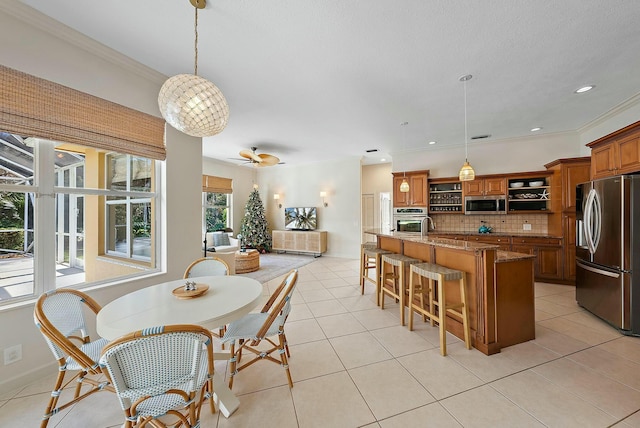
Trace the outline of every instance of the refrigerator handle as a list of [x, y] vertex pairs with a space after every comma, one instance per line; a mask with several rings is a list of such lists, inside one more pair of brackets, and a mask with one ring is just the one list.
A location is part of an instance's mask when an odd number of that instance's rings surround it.
[[594, 220], [595, 224], [594, 225], [593, 246], [594, 254], [597, 249], [599, 244], [601, 233], [601, 229], [602, 215], [601, 206], [598, 194], [593, 188], [594, 195], [592, 204]]
[[584, 204], [583, 210], [584, 214], [584, 232], [587, 248], [590, 254], [594, 253], [592, 234], [593, 226], [593, 221], [591, 215], [592, 215], [592, 211], [591, 207], [593, 199], [593, 189], [591, 189], [588, 194]]
[[577, 260], [576, 263], [578, 266], [588, 271], [606, 276], [608, 276], [614, 278], [619, 278], [621, 274], [617, 273], [611, 272], [596, 268], [585, 264]]

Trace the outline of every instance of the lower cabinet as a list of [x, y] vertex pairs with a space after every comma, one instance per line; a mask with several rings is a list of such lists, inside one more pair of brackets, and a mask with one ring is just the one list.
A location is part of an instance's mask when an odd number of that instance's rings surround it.
[[536, 280], [562, 280], [564, 276], [563, 249], [561, 239], [557, 238], [512, 237], [512, 251], [521, 253], [537, 255], [534, 261], [534, 275]]
[[310, 231], [288, 230], [274, 230], [272, 233], [272, 250], [286, 252], [286, 251], [297, 252], [312, 253], [318, 256], [327, 251], [327, 231]]

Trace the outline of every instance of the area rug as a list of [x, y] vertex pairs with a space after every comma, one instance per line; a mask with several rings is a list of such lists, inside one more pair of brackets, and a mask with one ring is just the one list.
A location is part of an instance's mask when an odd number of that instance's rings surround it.
[[316, 259], [311, 255], [297, 255], [287, 254], [268, 253], [260, 255], [260, 269], [254, 272], [239, 274], [238, 275], [252, 278], [257, 280], [262, 283], [268, 282], [273, 279], [286, 274], [292, 269], [301, 267], [314, 261]]

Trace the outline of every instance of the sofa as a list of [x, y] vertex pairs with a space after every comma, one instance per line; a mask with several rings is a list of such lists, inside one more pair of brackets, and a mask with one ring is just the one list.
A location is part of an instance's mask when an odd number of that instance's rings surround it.
[[[206, 257], [217, 257], [226, 262], [230, 270], [230, 274], [235, 274], [235, 252], [239, 250], [239, 240], [232, 237], [232, 232], [226, 232], [220, 231], [216, 232], [206, 232]], [[223, 235], [226, 235], [226, 239]]]

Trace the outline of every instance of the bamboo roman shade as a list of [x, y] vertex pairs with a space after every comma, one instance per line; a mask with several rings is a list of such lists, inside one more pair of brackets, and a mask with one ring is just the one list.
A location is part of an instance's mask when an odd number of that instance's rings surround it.
[[203, 175], [202, 180], [203, 188], [202, 192], [215, 193], [224, 193], [229, 194], [233, 193], [232, 190], [232, 181], [231, 179], [213, 176]]
[[0, 130], [23, 136], [30, 136], [71, 143], [161, 160], [166, 158], [164, 143], [164, 120], [82, 92], [0, 65]]

